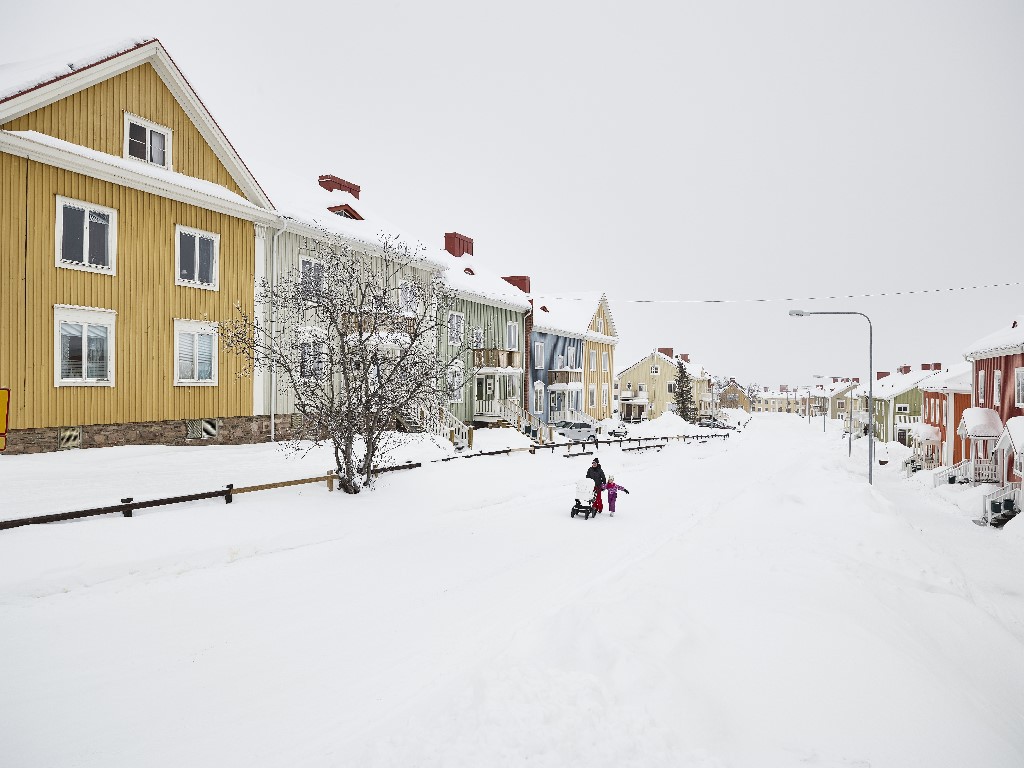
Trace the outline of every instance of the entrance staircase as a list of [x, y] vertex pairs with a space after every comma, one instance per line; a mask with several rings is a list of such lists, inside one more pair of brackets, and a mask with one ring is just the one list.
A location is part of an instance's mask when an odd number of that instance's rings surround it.
[[405, 432], [429, 432], [452, 442], [457, 450], [462, 450], [469, 445], [469, 427], [443, 406], [429, 407], [422, 405], [409, 405], [398, 415], [398, 423]]

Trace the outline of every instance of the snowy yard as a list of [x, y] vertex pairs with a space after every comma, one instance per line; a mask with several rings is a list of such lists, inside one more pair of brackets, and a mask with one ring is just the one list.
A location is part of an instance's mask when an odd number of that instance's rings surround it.
[[[1024, 523], [1014, 520], [1001, 532], [971, 524], [981, 507], [971, 488], [930, 488], [923, 478], [902, 479], [897, 459], [875, 470], [875, 487], [867, 486], [863, 440], [848, 460], [846, 442], [793, 416], [763, 414], [727, 440], [670, 445], [659, 453], [600, 448], [601, 463], [628, 489], [614, 518], [572, 519], [573, 488], [589, 461], [546, 451], [452, 461], [382, 476], [376, 489], [352, 498], [317, 484], [150, 510], [129, 519], [111, 516], [0, 532], [0, 764], [7, 766], [504, 766], [921, 768], [1024, 766]], [[270, 446], [190, 448], [118, 448], [0, 458], [5, 499], [0, 517], [11, 518], [150, 497], [316, 475], [331, 466], [325, 451], [290, 460]], [[403, 462], [451, 455], [443, 445], [419, 445], [396, 457]], [[521, 444], [521, 436], [488, 429], [478, 449]]]

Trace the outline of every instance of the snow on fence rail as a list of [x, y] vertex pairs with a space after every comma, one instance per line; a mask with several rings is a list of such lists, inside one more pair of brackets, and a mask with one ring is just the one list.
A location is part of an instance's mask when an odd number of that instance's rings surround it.
[[[10, 520], [0, 520], [0, 531], [28, 525], [72, 520], [107, 514], [121, 514], [128, 518], [137, 510], [220, 497], [224, 498], [226, 503], [232, 503], [234, 495], [326, 481], [329, 491], [333, 491], [338, 477], [337, 473], [330, 472], [323, 475], [306, 478], [239, 487], [229, 484], [223, 489], [186, 495], [137, 502], [131, 497], [121, 499], [121, 504]], [[615, 438], [606, 440], [572, 441], [564, 443], [549, 443], [521, 448], [509, 448], [472, 454], [447, 457], [435, 460], [431, 463], [523, 452], [534, 454], [540, 449], [571, 448], [579, 444], [582, 450], [579, 455], [589, 455], [588, 447], [598, 448], [600, 444], [610, 445], [618, 444], [621, 449], [623, 444], [638, 443], [637, 448], [627, 448], [623, 450], [635, 450], [639, 448], [661, 448], [671, 440], [678, 440], [703, 442], [710, 438], [729, 438], [729, 433], [719, 434], [651, 437]], [[371, 472], [376, 475], [390, 472], [421, 467], [422, 463], [405, 462], [405, 464], [375, 468]]]

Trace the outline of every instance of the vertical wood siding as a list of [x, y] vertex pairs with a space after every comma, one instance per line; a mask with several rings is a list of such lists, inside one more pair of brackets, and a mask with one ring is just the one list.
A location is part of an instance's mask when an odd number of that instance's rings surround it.
[[[584, 409], [587, 414], [599, 420], [611, 418], [614, 401], [612, 398], [614, 370], [614, 345], [587, 340], [584, 345]], [[598, 317], [602, 319], [604, 324], [604, 333], [609, 334], [611, 324], [603, 302], [594, 314], [588, 330], [598, 333], [597, 324]], [[596, 404], [592, 409], [589, 405], [589, 388], [591, 383], [596, 385]], [[589, 359], [591, 350], [595, 350], [597, 354], [597, 370], [591, 372]], [[601, 397], [602, 389], [602, 384], [607, 384], [609, 395], [609, 401], [607, 406], [603, 406]], [[602, 352], [607, 352], [609, 356], [609, 371], [602, 371]]]
[[124, 115], [126, 111], [172, 130], [172, 170], [216, 183], [244, 196], [224, 166], [150, 64], [145, 63], [139, 66], [2, 125], [5, 130], [22, 131], [32, 130], [76, 144], [120, 157], [124, 155]]
[[[221, 321], [235, 317], [235, 303], [252, 312], [255, 243], [252, 223], [31, 161], [23, 161], [0, 154], [0, 179], [6, 202], [0, 209], [0, 241], [3, 269], [0, 273], [0, 300], [4, 327], [0, 332], [0, 386], [12, 386], [11, 429], [251, 415], [252, 385], [248, 378], [239, 378], [240, 360], [219, 346], [218, 386], [174, 386], [174, 318]], [[54, 386], [54, 308], [55, 303], [116, 310], [115, 387]], [[56, 198], [60, 195], [117, 210], [116, 276], [56, 267], [55, 262]], [[218, 292], [175, 285], [175, 228], [177, 224], [220, 234]], [[19, 246], [18, 231], [28, 233]]]

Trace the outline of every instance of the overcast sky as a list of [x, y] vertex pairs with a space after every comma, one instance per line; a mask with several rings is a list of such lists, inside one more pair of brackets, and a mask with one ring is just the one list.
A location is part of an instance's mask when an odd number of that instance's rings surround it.
[[[788, 309], [865, 311], [875, 323], [875, 369], [961, 360], [964, 346], [1024, 313], [1021, 287], [899, 297], [762, 303], [749, 301], [946, 288], [1018, 281], [1024, 250], [1024, 3], [981, 0], [646, 2], [350, 2], [211, 3], [180, 0], [172, 6], [113, 1], [26, 3], [1, 0], [0, 59], [10, 61], [129, 36], [158, 36], [275, 202], [283, 204], [289, 188], [330, 172], [362, 186], [363, 198], [405, 230], [440, 248], [445, 230], [474, 237], [476, 258], [502, 274], [530, 274], [537, 292], [607, 291], [621, 338], [615, 364], [620, 370], [659, 345], [690, 353], [717, 373], [768, 384], [812, 382], [812, 375], [866, 375], [867, 327], [861, 318], [788, 317]], [[633, 303], [648, 300], [731, 299], [739, 303]]]

